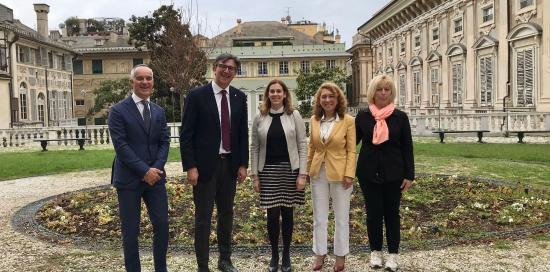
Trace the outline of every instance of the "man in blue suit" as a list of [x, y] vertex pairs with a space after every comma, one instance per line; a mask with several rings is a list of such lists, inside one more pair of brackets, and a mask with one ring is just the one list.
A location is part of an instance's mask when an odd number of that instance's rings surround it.
[[150, 101], [153, 85], [153, 71], [145, 65], [136, 65], [130, 73], [130, 83], [134, 89], [132, 95], [111, 107], [108, 122], [109, 129], [116, 154], [112, 170], [112, 184], [117, 189], [126, 271], [132, 272], [141, 271], [140, 265], [138, 237], [140, 229], [141, 199], [145, 202], [154, 231], [153, 244], [153, 251], [155, 272], [166, 272], [166, 257], [168, 242], [168, 209], [164, 167], [167, 160], [169, 148], [169, 139], [164, 110], [159, 106]]
[[182, 119], [182, 130], [180, 136], [180, 149], [183, 168], [187, 173], [188, 183], [193, 186], [193, 199], [195, 206], [195, 239], [194, 243], [198, 267], [198, 271], [209, 271], [208, 265], [209, 259], [209, 240], [213, 207], [215, 202], [217, 210], [217, 236], [219, 251], [218, 268], [223, 271], [237, 272], [231, 261], [231, 247], [233, 220], [233, 207], [236, 188], [236, 181], [242, 182], [247, 176], [248, 159], [248, 127], [246, 94], [230, 85], [240, 64], [238, 57], [228, 54], [222, 54], [216, 58], [213, 68], [214, 80], [208, 84], [191, 90], [186, 98], [185, 107]]

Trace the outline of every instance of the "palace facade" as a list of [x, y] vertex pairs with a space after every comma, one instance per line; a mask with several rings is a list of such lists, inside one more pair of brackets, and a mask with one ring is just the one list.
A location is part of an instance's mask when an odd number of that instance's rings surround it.
[[352, 106], [366, 107], [366, 90], [371, 79], [377, 74], [389, 74], [395, 79], [397, 91], [395, 105], [414, 116], [428, 116], [422, 124], [423, 129], [488, 129], [492, 131], [505, 131], [515, 129], [538, 130], [550, 130], [550, 81], [543, 80], [550, 78], [550, 2], [537, 0], [392, 0], [359, 28], [348, 51], [352, 55]]
[[55, 41], [49, 38], [48, 25], [48, 18], [49, 6], [45, 4], [33, 4], [37, 17], [37, 32], [13, 17], [13, 10], [0, 4], [0, 129], [23, 127], [42, 127], [71, 125], [75, 123], [72, 104], [73, 99], [72, 82], [72, 60], [76, 53], [66, 45]]

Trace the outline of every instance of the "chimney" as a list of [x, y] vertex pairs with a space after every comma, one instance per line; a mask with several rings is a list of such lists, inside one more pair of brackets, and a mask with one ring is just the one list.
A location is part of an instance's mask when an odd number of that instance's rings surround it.
[[37, 32], [42, 36], [46, 38], [47, 38], [49, 33], [48, 26], [48, 21], [49, 5], [45, 4], [32, 4], [34, 5], [34, 9], [36, 13], [37, 19]]
[[0, 5], [0, 22], [4, 21], [8, 21], [12, 22], [13, 20], [13, 10], [1, 4]]
[[241, 19], [237, 19], [237, 27], [236, 32], [237, 34], [241, 34], [241, 21], [242, 23]]
[[341, 44], [341, 36], [338, 29], [336, 29], [335, 43], [339, 44], [340, 42]]

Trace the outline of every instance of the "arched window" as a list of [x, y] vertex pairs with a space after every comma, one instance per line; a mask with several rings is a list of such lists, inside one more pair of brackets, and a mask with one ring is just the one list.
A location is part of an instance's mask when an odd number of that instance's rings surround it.
[[27, 86], [24, 82], [20, 84], [19, 92], [20, 108], [20, 118], [23, 120], [27, 120], [28, 118], [28, 101]]
[[43, 93], [39, 93], [38, 96], [37, 104], [38, 112], [38, 120], [42, 122], [44, 122], [45, 118], [45, 97]]

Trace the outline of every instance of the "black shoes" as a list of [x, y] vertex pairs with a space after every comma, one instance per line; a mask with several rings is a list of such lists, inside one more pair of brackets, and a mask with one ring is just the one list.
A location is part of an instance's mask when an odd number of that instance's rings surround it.
[[219, 260], [218, 263], [218, 269], [223, 272], [238, 272], [238, 270], [232, 265], [231, 261], [225, 260]]
[[277, 255], [273, 255], [272, 253], [272, 256], [268, 269], [269, 272], [277, 272], [278, 270], [278, 266], [279, 258], [277, 253]]
[[287, 252], [283, 252], [282, 264], [281, 268], [283, 272], [290, 272], [292, 271], [291, 267], [291, 263], [290, 254]]

